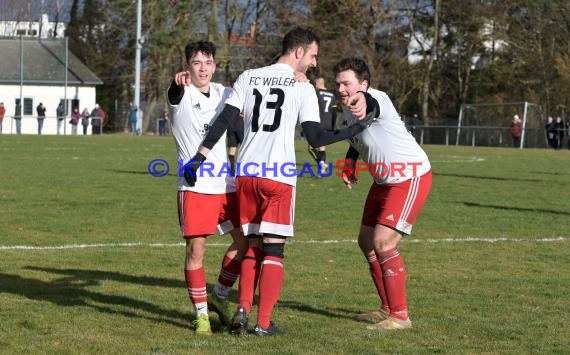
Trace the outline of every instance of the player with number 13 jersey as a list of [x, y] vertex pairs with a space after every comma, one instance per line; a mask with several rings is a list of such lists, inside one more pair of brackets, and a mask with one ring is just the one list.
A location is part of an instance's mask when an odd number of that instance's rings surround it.
[[296, 175], [280, 173], [284, 164], [291, 163], [294, 168], [296, 159], [294, 141], [295, 127], [297, 122], [302, 123], [307, 121], [320, 122], [318, 100], [314, 89], [309, 82], [295, 82], [293, 68], [286, 64], [277, 63], [263, 68], [248, 70], [241, 74], [234, 85], [234, 90], [226, 102], [242, 111], [244, 115], [244, 137], [238, 159], [241, 169], [236, 175], [258, 176], [296, 186]]

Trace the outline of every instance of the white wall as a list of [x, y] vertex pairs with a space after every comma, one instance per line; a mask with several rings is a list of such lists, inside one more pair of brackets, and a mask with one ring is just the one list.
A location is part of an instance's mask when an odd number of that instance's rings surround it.
[[[65, 96], [65, 90], [64, 86], [23, 86], [22, 91], [22, 98], [28, 98], [32, 99], [33, 111], [31, 115], [25, 115], [22, 106], [22, 134], [37, 134], [37, 117], [36, 108], [41, 101], [46, 109], [46, 116], [43, 127], [42, 134], [49, 135], [53, 135], [57, 134], [57, 127], [56, 110], [59, 103]], [[20, 98], [20, 85], [0, 85], [0, 102], [3, 102], [6, 110], [2, 132], [4, 134], [16, 134], [16, 127], [13, 118], [15, 111], [15, 99]], [[96, 104], [96, 89], [94, 86], [90, 87], [76, 87], [68, 86], [66, 96], [68, 100], [78, 99], [81, 113], [85, 107], [91, 112]], [[71, 135], [71, 126], [69, 123], [70, 116], [68, 115], [64, 121], [65, 126], [62, 129], [61, 134], [65, 130], [66, 135]], [[78, 128], [78, 134], [82, 134], [82, 127], [79, 123]], [[91, 127], [89, 125], [88, 134], [91, 134]], [[110, 108], [103, 108], [107, 111]]]

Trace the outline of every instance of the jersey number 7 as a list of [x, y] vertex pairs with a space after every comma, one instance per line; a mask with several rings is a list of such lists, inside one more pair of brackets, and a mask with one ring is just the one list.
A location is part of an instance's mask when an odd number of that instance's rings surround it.
[[[273, 132], [279, 128], [282, 114], [281, 106], [283, 105], [284, 101], [285, 95], [283, 90], [278, 88], [271, 88], [269, 92], [270, 95], [277, 95], [277, 101], [268, 101], [265, 108], [274, 110], [274, 117], [272, 125], [266, 124], [262, 125], [262, 130], [268, 132]], [[260, 107], [262, 102], [263, 96], [257, 89], [253, 89], [253, 93], [255, 97], [255, 104], [253, 112], [252, 123], [252, 131], [255, 132], [259, 131], [259, 125]]]

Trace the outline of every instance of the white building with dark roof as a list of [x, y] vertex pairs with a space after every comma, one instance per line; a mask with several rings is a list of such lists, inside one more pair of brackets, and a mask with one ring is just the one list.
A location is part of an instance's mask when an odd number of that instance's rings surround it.
[[[16, 127], [14, 119], [16, 104], [22, 100], [22, 134], [37, 134], [37, 119], [36, 108], [40, 102], [47, 108], [42, 134], [57, 134], [57, 128], [56, 109], [60, 102], [67, 102], [67, 112], [64, 129], [65, 134], [71, 134], [71, 128], [69, 122], [71, 110], [77, 107], [81, 113], [85, 107], [91, 112], [96, 104], [96, 86], [104, 83], [74, 55], [66, 50], [67, 46], [65, 40], [37, 39], [0, 39], [0, 51], [2, 58], [0, 69], [0, 102], [4, 103], [6, 110], [3, 126], [3, 134], [16, 134]], [[87, 134], [92, 134], [90, 126]]]

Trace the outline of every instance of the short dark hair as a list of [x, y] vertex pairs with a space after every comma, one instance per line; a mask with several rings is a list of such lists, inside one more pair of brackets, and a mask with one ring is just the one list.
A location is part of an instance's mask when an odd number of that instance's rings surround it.
[[371, 77], [369, 69], [365, 61], [362, 59], [354, 57], [347, 58], [341, 59], [338, 63], [333, 66], [333, 72], [335, 76], [344, 71], [351, 70], [355, 73], [356, 78], [361, 82], [365, 80], [370, 84]]
[[311, 30], [296, 26], [287, 33], [284, 37], [282, 43], [282, 50], [281, 55], [287, 54], [299, 47], [307, 48], [314, 42], [318, 45], [320, 44], [320, 40], [318, 36], [313, 32]]
[[216, 48], [215, 44], [209, 41], [196, 41], [194, 42], [190, 42], [186, 45], [185, 50], [186, 61], [188, 62], [191, 58], [199, 52], [201, 52], [206, 55], [211, 55], [215, 60]]

